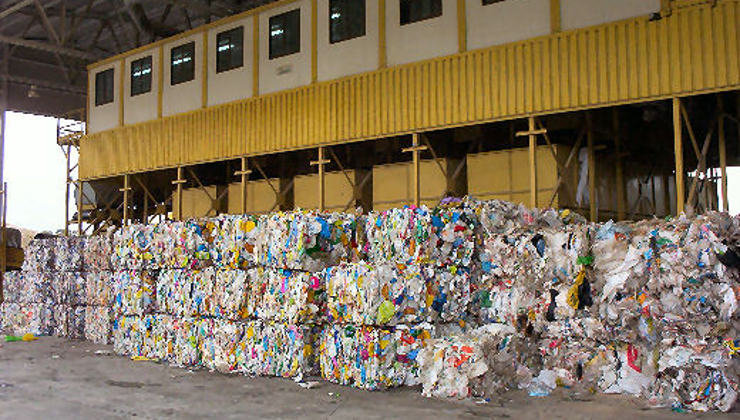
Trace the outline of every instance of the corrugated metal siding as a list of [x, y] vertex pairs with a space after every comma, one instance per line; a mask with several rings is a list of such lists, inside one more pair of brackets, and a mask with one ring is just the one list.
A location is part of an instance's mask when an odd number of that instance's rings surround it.
[[740, 1], [721, 1], [714, 7], [704, 5], [680, 9], [669, 17], [653, 22], [639, 18], [387, 69], [246, 100], [87, 136], [82, 142], [80, 170], [84, 179], [218, 160], [244, 155], [255, 155], [443, 127], [624, 103], [740, 87], [738, 36]]

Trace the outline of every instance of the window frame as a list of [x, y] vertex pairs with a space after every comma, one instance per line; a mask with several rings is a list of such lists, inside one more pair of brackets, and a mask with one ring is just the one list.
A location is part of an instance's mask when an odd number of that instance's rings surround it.
[[482, 4], [482, 6], [486, 6], [504, 2], [506, 0], [481, 0]]
[[[152, 54], [133, 61], [131, 62], [130, 71], [130, 96], [133, 97], [151, 92], [152, 86], [153, 62]], [[148, 61], [148, 74], [135, 76], [135, 73], [137, 64], [144, 64]], [[142, 70], [146, 67], [141, 66], [138, 70]], [[145, 85], [145, 89], [140, 88]]]
[[[239, 26], [217, 33], [216, 38], [216, 73], [221, 73], [244, 67], [244, 26]], [[228, 37], [229, 43], [231, 47], [221, 52], [221, 42], [222, 37]], [[225, 63], [222, 67], [222, 56], [226, 55], [228, 53], [228, 59], [224, 59]]]
[[[412, 21], [411, 10], [407, 8], [409, 8], [412, 3], [410, 2], [417, 2], [416, 5], [421, 0], [399, 0], [399, 18], [400, 26], [404, 26], [419, 22], [436, 18], [443, 16], [444, 13], [442, 0], [425, 0], [435, 2], [439, 5], [438, 11], [433, 11], [431, 15], [416, 18]], [[406, 15], [407, 20], [404, 22], [404, 15]], [[404, 8], [408, 9], [405, 14], [404, 12]]]
[[[366, 0], [329, 0], [329, 43], [334, 44], [353, 39], [363, 37], [367, 34], [367, 7]], [[343, 22], [343, 25], [335, 27], [334, 16], [334, 6], [338, 7], [349, 5], [358, 5], [361, 4], [362, 12], [362, 23], [361, 30], [356, 33], [345, 34], [334, 37], [334, 31], [344, 29], [345, 27], [357, 27], [351, 24], [355, 23], [351, 17], [348, 22]]]
[[[95, 106], [103, 106], [114, 102], [115, 98], [115, 68], [111, 68], [97, 72], [95, 75]], [[101, 89], [101, 85], [103, 85], [103, 89]]]
[[[268, 20], [268, 58], [271, 60], [280, 58], [299, 53], [301, 52], [301, 7], [275, 15], [270, 16]], [[295, 39], [296, 43], [293, 49], [283, 51], [279, 52], [274, 50], [279, 46], [274, 44], [275, 41], [272, 34], [274, 22], [280, 18], [287, 19], [290, 15], [291, 19], [293, 15], [297, 15], [297, 19], [294, 21], [297, 23]], [[279, 45], [283, 47], [288, 44], [289, 40], [281, 41], [283, 45]], [[285, 20], [282, 20], [282, 24], [287, 26], [289, 22]], [[285, 32], [285, 27], [281, 29]]]
[[[173, 86], [189, 82], [195, 80], [195, 41], [191, 41], [172, 48], [170, 56], [170, 85]], [[175, 55], [179, 53], [182, 54], [179, 58], [183, 58], [186, 52], [191, 54], [191, 58], [188, 62], [187, 67], [178, 67], [177, 72], [175, 66], [180, 64], [175, 64]], [[190, 69], [190, 74], [187, 79], [179, 79], [184, 76], [180, 74], [186, 72], [182, 69]], [[177, 75], [177, 82], [175, 76]]]

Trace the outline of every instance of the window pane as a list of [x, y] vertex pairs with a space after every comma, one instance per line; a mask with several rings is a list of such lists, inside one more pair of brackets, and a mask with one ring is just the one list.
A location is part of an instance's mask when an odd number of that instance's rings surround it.
[[131, 62], [131, 96], [135, 96], [141, 94], [146, 93], [151, 91], [152, 71], [152, 56], [148, 56], [141, 59]]
[[296, 53], [300, 51], [300, 9], [296, 9], [279, 15], [274, 16], [269, 19], [269, 37], [270, 41], [269, 46], [269, 58], [272, 59]]
[[96, 74], [95, 87], [95, 105], [98, 106], [107, 104], [113, 102], [114, 90], [114, 69], [109, 69]]
[[171, 50], [171, 85], [192, 81], [194, 79], [195, 61], [194, 51], [195, 49], [195, 42], [192, 42], [176, 47]]
[[354, 38], [364, 36], [366, 32], [366, 20], [365, 16], [366, 10], [366, 4], [365, 0], [330, 0], [330, 13], [329, 18], [330, 22], [330, 42], [335, 43]]
[[243, 66], [243, 27], [239, 27], [228, 31], [222, 32], [217, 35], [216, 45], [217, 49], [217, 73], [239, 68]]
[[442, 16], [442, 5], [441, 0], [400, 0], [400, 24], [403, 25], [437, 17]]

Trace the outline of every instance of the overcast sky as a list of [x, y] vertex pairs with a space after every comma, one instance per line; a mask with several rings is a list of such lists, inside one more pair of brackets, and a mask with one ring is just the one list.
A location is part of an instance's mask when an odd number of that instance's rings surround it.
[[[61, 148], [56, 144], [56, 134], [57, 122], [55, 118], [8, 112], [5, 146], [5, 165], [4, 174], [8, 187], [8, 224], [38, 231], [55, 231], [64, 227], [65, 180], [66, 160]], [[74, 203], [71, 203], [72, 212], [74, 212]]]
[[[65, 158], [61, 149], [56, 143], [56, 131], [57, 123], [55, 118], [45, 117], [9, 112], [7, 116], [7, 125], [5, 151], [5, 168], [4, 172], [9, 191], [8, 214], [8, 224], [38, 231], [55, 231], [64, 227]], [[735, 215], [740, 211], [740, 168], [736, 167], [728, 169], [730, 211]], [[70, 200], [70, 216], [75, 212], [74, 200]]]

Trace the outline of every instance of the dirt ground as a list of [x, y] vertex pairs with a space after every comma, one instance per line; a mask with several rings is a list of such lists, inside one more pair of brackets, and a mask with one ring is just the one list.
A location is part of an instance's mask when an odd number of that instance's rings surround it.
[[675, 413], [667, 409], [645, 409], [639, 401], [618, 396], [592, 396], [575, 400], [563, 389], [548, 397], [532, 399], [521, 392], [510, 392], [486, 404], [477, 404], [472, 401], [447, 401], [424, 398], [417, 389], [399, 389], [383, 392], [367, 392], [322, 382], [314, 389], [304, 389], [291, 380], [275, 378], [259, 378], [213, 373], [202, 370], [191, 371], [157, 363], [135, 361], [112, 354], [110, 346], [102, 346], [83, 341], [72, 341], [56, 338], [44, 337], [34, 342], [2, 343], [0, 349], [0, 418], [44, 418], [52, 415], [54, 419], [107, 418], [311, 418], [475, 418], [599, 419], [610, 418], [737, 418], [737, 414], [705, 413]]

